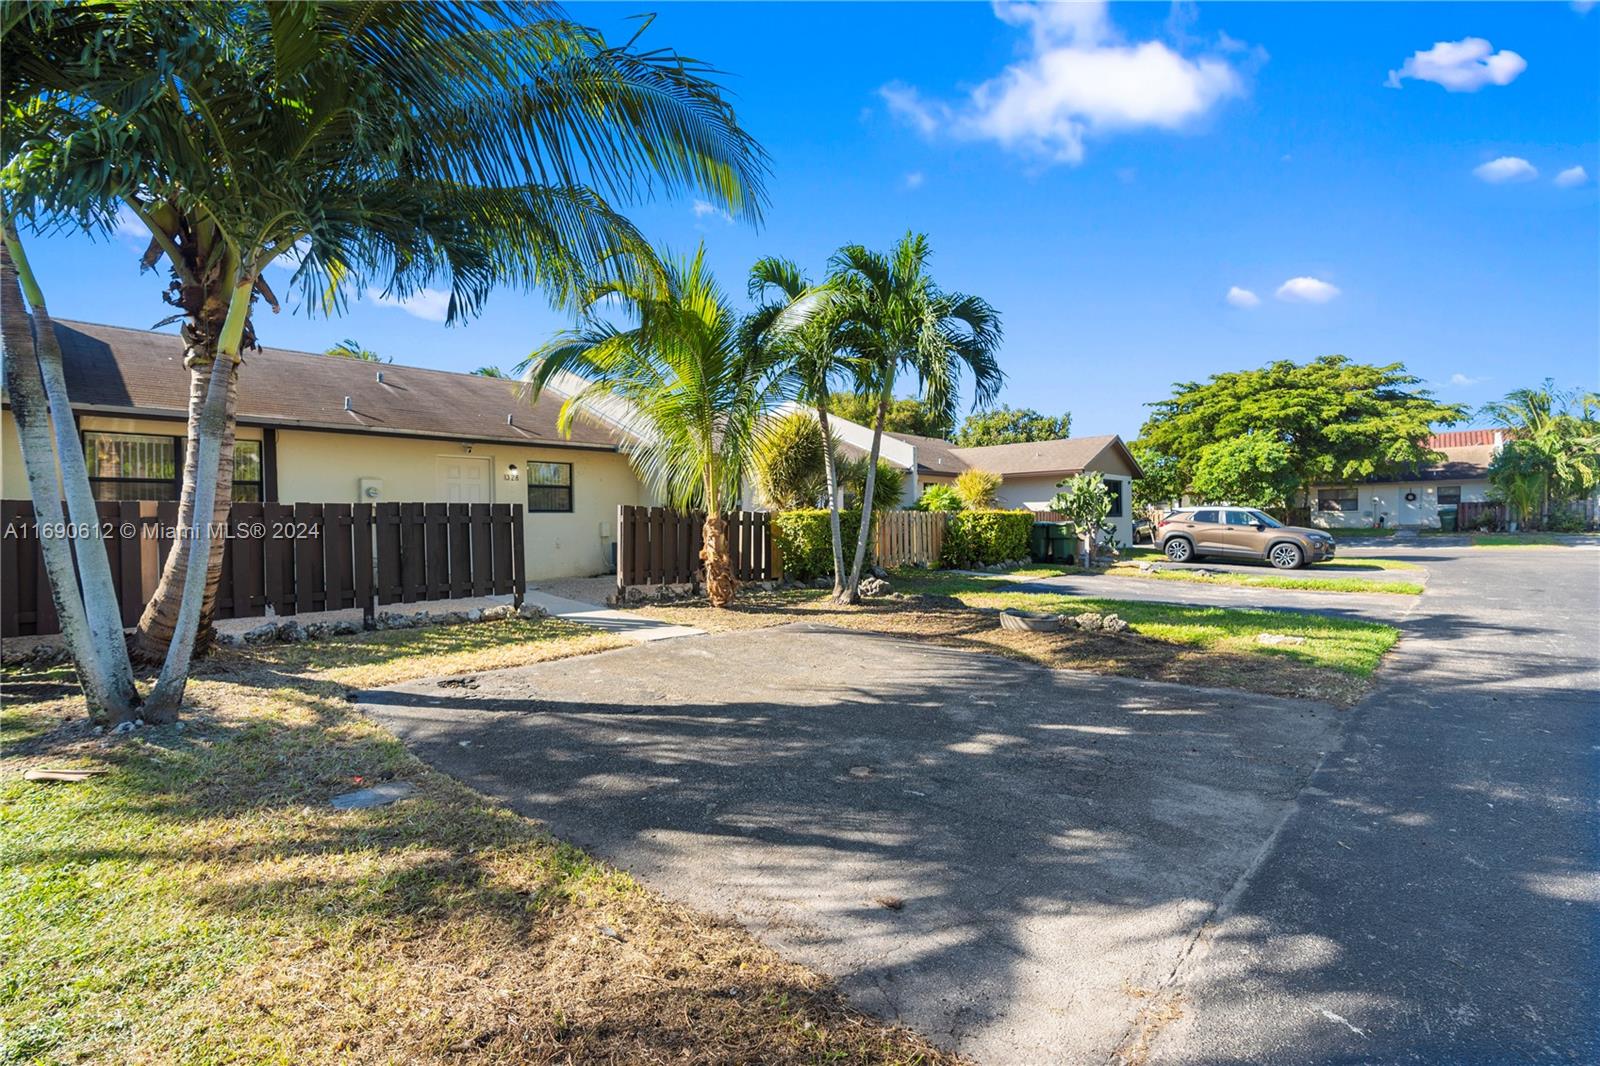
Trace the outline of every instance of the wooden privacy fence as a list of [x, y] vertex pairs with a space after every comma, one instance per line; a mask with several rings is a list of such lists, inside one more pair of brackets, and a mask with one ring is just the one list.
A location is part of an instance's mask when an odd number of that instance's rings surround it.
[[1504, 503], [1497, 501], [1463, 501], [1456, 506], [1457, 518], [1457, 530], [1462, 531], [1483, 528], [1496, 531], [1505, 529], [1507, 524], [1507, 511]]
[[[681, 513], [668, 508], [623, 505], [618, 508], [617, 567], [618, 587], [698, 583], [703, 579], [703, 563], [699, 557], [702, 546], [704, 514], [700, 512]], [[781, 567], [773, 539], [770, 513], [739, 511], [726, 514], [733, 575], [740, 581], [765, 581], [781, 578]]]
[[875, 557], [878, 565], [888, 568], [916, 565], [935, 568], [940, 560], [947, 515], [938, 512], [884, 511], [876, 518], [875, 535]]
[[[235, 503], [231, 507], [214, 616], [221, 619], [280, 615], [360, 607], [369, 618], [378, 604], [511, 594], [520, 605], [526, 585], [522, 505], [393, 503], [369, 504], [301, 503]], [[123, 501], [97, 504], [124, 626], [134, 626], [156, 588], [177, 524], [177, 502]], [[60, 631], [38, 541], [41, 532], [30, 501], [0, 501], [0, 633], [7, 637], [56, 633]], [[62, 523], [42, 531], [62, 537], [73, 531], [63, 515]], [[89, 541], [76, 537], [75, 548]]]

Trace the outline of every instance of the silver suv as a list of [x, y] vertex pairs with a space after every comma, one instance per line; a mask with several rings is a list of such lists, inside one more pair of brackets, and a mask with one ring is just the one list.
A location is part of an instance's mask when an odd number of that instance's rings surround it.
[[1206, 556], [1267, 561], [1279, 569], [1296, 569], [1333, 558], [1336, 550], [1334, 538], [1325, 531], [1303, 527], [1285, 526], [1260, 510], [1223, 506], [1177, 509], [1165, 515], [1155, 527], [1154, 545], [1174, 562], [1194, 561]]

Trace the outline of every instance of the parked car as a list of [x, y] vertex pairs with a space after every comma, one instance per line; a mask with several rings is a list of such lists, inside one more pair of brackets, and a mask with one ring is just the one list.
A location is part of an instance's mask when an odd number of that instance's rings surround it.
[[1155, 524], [1149, 517], [1140, 517], [1133, 520], [1132, 527], [1132, 544], [1147, 543], [1154, 543], [1155, 535]]
[[1155, 546], [1174, 562], [1187, 562], [1210, 556], [1233, 559], [1254, 559], [1266, 561], [1278, 569], [1296, 569], [1333, 558], [1336, 550], [1334, 538], [1325, 531], [1303, 527], [1286, 526], [1259, 510], [1233, 507], [1214, 506], [1174, 510], [1162, 517], [1155, 530]]

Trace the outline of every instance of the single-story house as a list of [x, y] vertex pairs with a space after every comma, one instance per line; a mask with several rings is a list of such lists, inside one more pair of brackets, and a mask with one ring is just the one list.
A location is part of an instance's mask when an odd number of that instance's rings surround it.
[[[425, 502], [518, 503], [525, 505], [526, 570], [530, 579], [599, 574], [612, 569], [617, 505], [651, 502], [620, 450], [624, 437], [616, 429], [578, 423], [569, 439], [556, 428], [561, 399], [547, 394], [531, 405], [517, 395], [517, 382], [270, 348], [246, 353], [239, 379], [234, 499], [289, 503]], [[97, 497], [107, 500], [176, 500], [181, 485], [189, 374], [182, 364], [183, 344], [174, 334], [57, 320], [67, 382]], [[0, 419], [0, 497], [26, 500], [30, 494], [9, 408]]]
[[[908, 472], [902, 502], [911, 506], [930, 485], [949, 485], [966, 469], [982, 469], [1003, 477], [998, 496], [1000, 506], [1049, 513], [1058, 481], [1088, 471], [1100, 474], [1112, 495], [1111, 519], [1119, 542], [1131, 545], [1133, 515], [1131, 483], [1143, 473], [1118, 434], [977, 447], [958, 447], [942, 439], [886, 431], [879, 452], [884, 460]], [[831, 418], [830, 427], [843, 446], [855, 454], [865, 454], [871, 443], [871, 429], [843, 419]]]
[[1312, 524], [1330, 528], [1398, 527], [1403, 528], [1440, 528], [1440, 509], [1489, 500], [1488, 466], [1506, 438], [1504, 430], [1480, 429], [1439, 433], [1430, 437], [1426, 445], [1443, 456], [1441, 461], [1362, 482], [1313, 486], [1308, 497]]

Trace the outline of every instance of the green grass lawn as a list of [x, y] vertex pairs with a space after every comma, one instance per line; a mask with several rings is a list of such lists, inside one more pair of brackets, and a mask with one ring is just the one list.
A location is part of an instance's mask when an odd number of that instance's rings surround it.
[[[667, 900], [417, 760], [395, 737], [352, 709], [350, 688], [596, 652], [625, 642], [561, 621], [512, 621], [442, 629], [391, 631], [331, 642], [231, 650], [201, 664], [182, 730], [169, 725], [109, 739], [88, 730], [69, 670], [6, 673], [0, 804], [7, 842], [0, 877], [0, 1063], [641, 1062], [947, 1062], [921, 1038], [851, 1010], [824, 979], [777, 956], [736, 927]], [[341, 813], [326, 805], [330, 796], [389, 779], [410, 782], [416, 795], [391, 806]], [[99, 767], [107, 772], [80, 784], [24, 782], [21, 770], [38, 765]]]
[[1407, 595], [1420, 595], [1424, 585], [1414, 582], [1383, 580], [1355, 577], [1332, 577], [1294, 576], [1273, 573], [1251, 574], [1224, 572], [1207, 575], [1185, 570], [1140, 571], [1136, 564], [1124, 563], [1112, 567], [1108, 573], [1114, 576], [1220, 585], [1347, 593], [1373, 593]]
[[[951, 597], [970, 607], [1031, 610], [1075, 615], [1087, 611], [1118, 614], [1142, 634], [1170, 642], [1251, 655], [1278, 656], [1364, 678], [1369, 677], [1399, 637], [1399, 629], [1386, 624], [1296, 612], [1158, 604], [1042, 593], [1006, 591], [988, 579], [931, 573], [904, 572], [896, 575], [896, 586], [905, 592]], [[1262, 645], [1256, 639], [1264, 633], [1306, 637], [1304, 645]]]
[[1534, 533], [1478, 533], [1470, 535], [1471, 546], [1489, 548], [1543, 547], [1563, 547], [1600, 540], [1600, 533], [1560, 534]]

